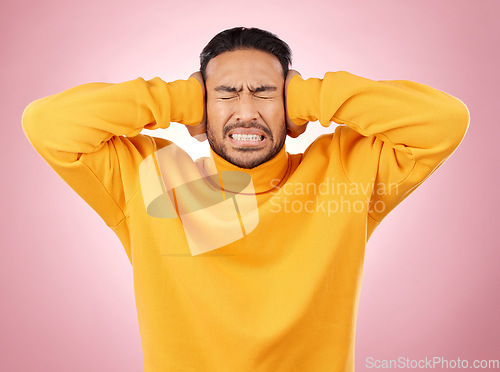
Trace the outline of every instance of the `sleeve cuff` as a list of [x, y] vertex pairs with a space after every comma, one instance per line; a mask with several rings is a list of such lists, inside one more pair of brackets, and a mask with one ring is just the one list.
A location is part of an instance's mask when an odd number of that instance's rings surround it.
[[191, 76], [188, 80], [176, 80], [167, 84], [170, 98], [170, 121], [188, 125], [196, 125], [202, 122], [204, 106], [204, 99], [201, 85], [197, 79]]
[[288, 115], [294, 124], [301, 125], [309, 121], [312, 122], [317, 121], [320, 113], [320, 97], [322, 80], [317, 78], [310, 78], [305, 80], [299, 75], [294, 75], [290, 81], [287, 93], [287, 107]]

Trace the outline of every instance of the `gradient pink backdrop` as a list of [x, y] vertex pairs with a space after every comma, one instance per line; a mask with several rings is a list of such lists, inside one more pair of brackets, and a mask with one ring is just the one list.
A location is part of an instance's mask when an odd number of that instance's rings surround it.
[[[414, 359], [438, 356], [450, 359], [500, 359], [499, 282], [500, 241], [498, 237], [500, 101], [499, 88], [500, 2], [463, 0], [411, 1], [241, 1], [177, 2], [88, 1], [79, 3], [61, 0], [1, 2], [0, 17], [3, 136], [0, 159], [3, 172], [1, 187], [0, 334], [0, 371], [141, 371], [142, 355], [133, 291], [132, 270], [118, 239], [92, 210], [38, 157], [21, 130], [21, 114], [30, 101], [91, 81], [115, 82], [159, 76], [168, 81], [186, 78], [198, 68], [198, 55], [204, 45], [219, 31], [234, 26], [255, 26], [270, 30], [288, 42], [294, 53], [293, 66], [306, 77], [322, 77], [326, 71], [343, 70], [372, 79], [407, 79], [427, 84], [460, 98], [469, 108], [472, 120], [465, 140], [451, 158], [381, 224], [368, 244], [356, 336], [356, 370], [365, 371], [365, 358], [388, 359], [404, 356]], [[207, 143], [199, 145], [176, 123], [171, 128], [147, 133], [174, 139], [196, 156], [208, 152]], [[287, 139], [288, 152], [301, 152], [317, 135], [330, 131], [315, 123], [297, 140]]]

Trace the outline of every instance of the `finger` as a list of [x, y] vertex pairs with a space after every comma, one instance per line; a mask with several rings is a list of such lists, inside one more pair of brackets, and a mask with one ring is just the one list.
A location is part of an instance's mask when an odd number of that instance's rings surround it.
[[306, 124], [299, 125], [291, 124], [287, 127], [287, 133], [290, 137], [295, 138], [297, 137], [306, 131], [308, 122], [304, 123]]
[[200, 133], [202, 134], [194, 135], [193, 137], [200, 142], [202, 142], [206, 140], [207, 140], [207, 134], [205, 133]]
[[190, 125], [186, 125], [186, 129], [187, 128], [190, 135], [196, 139], [201, 142], [207, 139], [206, 132], [206, 123], [203, 122], [199, 124], [194, 126]]
[[206, 128], [204, 124], [202, 123], [203, 124], [193, 125], [186, 125], [187, 128], [190, 135], [193, 136], [201, 134], [206, 132]]

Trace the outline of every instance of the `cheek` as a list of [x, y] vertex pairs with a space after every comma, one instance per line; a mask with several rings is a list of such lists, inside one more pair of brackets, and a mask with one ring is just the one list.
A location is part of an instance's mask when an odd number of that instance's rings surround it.
[[211, 127], [212, 130], [217, 131], [221, 130], [224, 126], [231, 118], [231, 114], [230, 110], [228, 110], [227, 106], [222, 105], [208, 101], [207, 104], [207, 125]]
[[267, 104], [261, 106], [260, 110], [261, 114], [270, 126], [272, 124], [273, 126], [280, 127], [285, 120], [285, 113], [284, 104], [281, 102], [270, 102]]

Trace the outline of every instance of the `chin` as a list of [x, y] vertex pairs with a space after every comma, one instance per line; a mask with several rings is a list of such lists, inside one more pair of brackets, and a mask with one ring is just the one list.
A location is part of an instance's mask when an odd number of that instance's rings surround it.
[[208, 135], [208, 141], [213, 151], [230, 163], [244, 169], [252, 169], [272, 159], [280, 152], [283, 147], [285, 136], [280, 143], [278, 147], [273, 140], [268, 146], [260, 147], [234, 147], [225, 143], [219, 143], [210, 135]]
[[231, 153], [224, 151], [219, 155], [229, 162], [241, 168], [248, 169], [252, 169], [273, 159], [281, 150], [283, 146], [273, 148], [269, 149], [262, 148], [258, 149], [247, 148], [243, 149], [240, 148], [231, 150]]
[[232, 155], [227, 156], [227, 158], [223, 156], [226, 160], [235, 165], [241, 168], [247, 169], [251, 169], [256, 167], [264, 163], [269, 160], [269, 154], [258, 154], [260, 155], [255, 154], [258, 150], [249, 149], [247, 150], [243, 150], [243, 152], [237, 151], [236, 155]]

